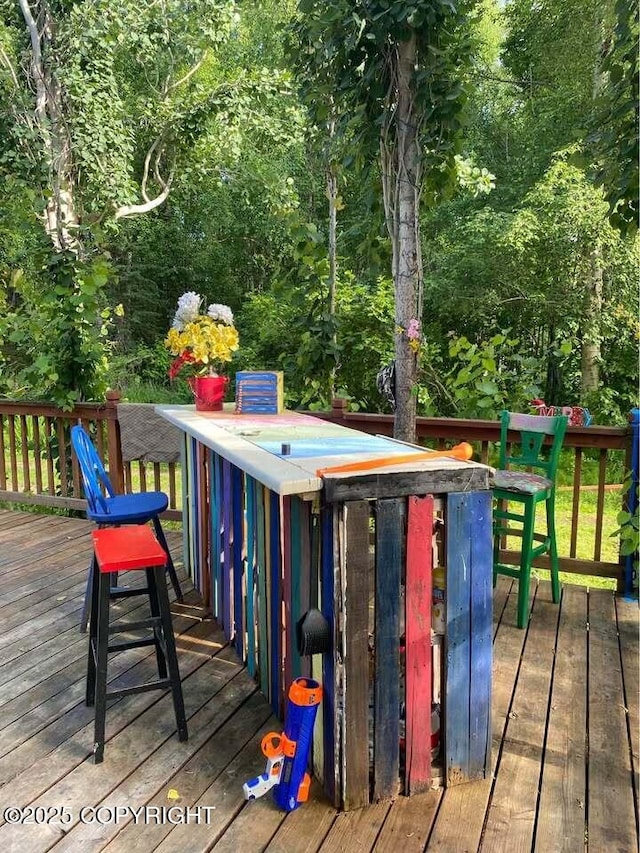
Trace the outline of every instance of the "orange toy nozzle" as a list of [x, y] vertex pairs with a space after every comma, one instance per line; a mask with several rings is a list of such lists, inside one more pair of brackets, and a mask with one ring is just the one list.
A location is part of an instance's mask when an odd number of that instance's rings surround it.
[[439, 458], [452, 458], [463, 461], [471, 460], [473, 453], [473, 447], [467, 442], [462, 442], [447, 450], [422, 452], [377, 458], [317, 469], [316, 475], [321, 476], [332, 473], [358, 472], [391, 465], [404, 464], [419, 461], [424, 461]]

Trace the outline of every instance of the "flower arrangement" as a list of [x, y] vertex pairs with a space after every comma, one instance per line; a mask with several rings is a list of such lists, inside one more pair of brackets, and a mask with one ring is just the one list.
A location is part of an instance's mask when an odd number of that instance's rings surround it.
[[201, 313], [202, 297], [194, 292], [187, 292], [180, 297], [172, 325], [164, 342], [172, 355], [176, 356], [169, 369], [169, 375], [171, 379], [175, 378], [185, 364], [199, 365], [198, 375], [216, 375], [216, 370], [222, 363], [231, 361], [232, 353], [238, 349], [239, 339], [231, 309], [227, 305], [213, 304], [209, 305], [206, 314]]
[[396, 328], [397, 333], [401, 334], [405, 334], [409, 342], [409, 346], [413, 352], [417, 354], [420, 350], [422, 338], [421, 328], [419, 319], [411, 318], [407, 329], [398, 325]]

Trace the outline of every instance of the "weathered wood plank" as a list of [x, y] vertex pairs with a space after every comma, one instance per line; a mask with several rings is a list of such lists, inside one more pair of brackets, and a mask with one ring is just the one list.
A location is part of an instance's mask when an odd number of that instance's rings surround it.
[[[216, 671], [214, 666], [209, 667], [211, 697], [189, 720], [189, 740], [183, 745], [174, 737], [165, 740], [139, 767], [135, 776], [125, 778], [99, 802], [98, 808], [112, 809], [120, 808], [137, 809], [143, 806], [162, 789], [167, 780], [168, 768], [182, 767], [209, 742], [216, 741], [219, 745], [221, 739], [233, 732], [230, 720], [248, 698], [255, 693], [255, 686], [240, 671], [240, 665], [229, 647], [219, 657], [220, 665]], [[98, 823], [77, 823], [68, 827], [64, 839], [57, 844], [57, 853], [73, 853], [80, 849], [84, 851], [99, 851], [132, 821], [124, 818], [117, 822]], [[182, 800], [174, 801], [166, 800], [167, 805], [182, 805]], [[222, 665], [223, 660], [231, 665], [225, 670]], [[244, 714], [245, 725], [249, 721]]]
[[377, 501], [375, 507], [375, 666], [374, 689], [374, 799], [389, 798], [397, 794], [399, 782], [400, 706], [400, 665], [399, 656], [400, 634], [400, 590], [405, 516], [405, 498]]
[[244, 476], [241, 470], [233, 465], [232, 470], [232, 515], [233, 537], [232, 547], [233, 569], [233, 634], [237, 653], [241, 658], [243, 653], [244, 622], [243, 603], [243, 591], [242, 586], [244, 570], [243, 555], [244, 541]]
[[343, 726], [342, 777], [344, 781], [343, 800], [345, 809], [356, 809], [369, 804], [369, 704], [368, 661], [368, 591], [370, 562], [369, 557], [369, 503], [352, 501], [345, 505], [346, 541], [342, 571], [342, 601], [345, 685], [344, 694], [344, 717], [349, 723]]
[[558, 606], [540, 599], [537, 595], [533, 604], [537, 619], [530, 624], [504, 738], [499, 769], [483, 839], [483, 851], [509, 851], [531, 849], [537, 809], [537, 791], [542, 767], [548, 706], [551, 683], [551, 675], [555, 654], [555, 640], [559, 614]]
[[279, 496], [274, 492], [269, 492], [270, 507], [269, 520], [269, 540], [270, 566], [271, 570], [269, 595], [271, 607], [270, 636], [271, 640], [270, 653], [270, 668], [271, 686], [270, 690], [271, 704], [274, 714], [281, 720], [284, 712], [283, 667], [282, 628], [282, 583], [281, 579], [282, 563], [280, 545], [280, 505]]
[[[245, 736], [237, 732], [232, 742], [235, 748], [236, 755], [226, 768], [224, 773], [209, 774], [208, 785], [196, 801], [195, 806], [207, 806], [212, 808], [209, 822], [190, 825], [188, 834], [182, 831], [183, 827], [169, 827], [170, 831], [156, 849], [160, 853], [175, 853], [176, 849], [183, 853], [205, 853], [227, 828], [243, 804], [242, 782], [255, 774], [256, 764], [261, 762], [263, 758], [260, 748], [261, 738], [278, 723], [273, 717], [269, 717], [267, 723], [256, 732], [255, 724], [246, 727]], [[264, 718], [269, 709], [263, 700], [254, 716], [255, 723]], [[183, 786], [175, 778], [172, 783], [177, 791]], [[197, 774], [200, 779], [199, 768]]]
[[613, 593], [592, 589], [589, 594], [589, 649], [588, 716], [589, 759], [588, 770], [588, 833], [590, 849], [625, 851], [637, 849], [636, 813], [632, 788], [630, 782], [632, 775], [620, 657], [616, 626]]
[[338, 814], [334, 807], [325, 800], [318, 782], [314, 781], [311, 786], [310, 799], [304, 806], [288, 814], [285, 820], [266, 847], [264, 853], [316, 853], [323, 842]]
[[463, 467], [447, 467], [445, 460], [440, 459], [437, 471], [421, 471], [381, 474], [377, 473], [359, 474], [326, 475], [324, 479], [324, 498], [329, 502], [336, 502], [354, 500], [367, 500], [396, 497], [405, 497], [417, 494], [444, 494], [450, 492], [482, 490], [488, 489], [488, 469], [471, 464]]
[[426, 789], [431, 781], [431, 747], [432, 663], [431, 623], [433, 549], [432, 545], [434, 501], [431, 495], [423, 497], [410, 496], [408, 502], [407, 545], [405, 585], [405, 650], [405, 793], [414, 794]]
[[[107, 714], [107, 742], [104, 765], [94, 765], [91, 759], [93, 748], [93, 712], [82, 705], [83, 721], [73, 737], [61, 743], [50, 753], [38, 758], [0, 789], [4, 798], [11, 791], [11, 803], [22, 806], [36, 801], [39, 805], [56, 805], [56, 798], [71, 808], [96, 804], [121, 780], [128, 776], [167, 739], [175, 737], [175, 722], [169, 695], [139, 694], [109, 706]], [[185, 692], [185, 705], [188, 720], [212, 695], [212, 673], [222, 668], [223, 678], [233, 674], [225, 661], [204, 660], [200, 651], [179, 648], [178, 653], [182, 679], [191, 677], [189, 684], [190, 690]], [[141, 676], [148, 678], [153, 674], [152, 666], [140, 665], [136, 680]], [[0, 830], [0, 839], [11, 829], [3, 826]], [[46, 740], [40, 737], [41, 753]]]
[[232, 569], [232, 502], [231, 463], [223, 459], [222, 466], [222, 484], [221, 488], [222, 506], [223, 548], [222, 591], [222, 603], [221, 614], [223, 627], [228, 640], [232, 635], [232, 614], [233, 610], [232, 593], [233, 576]]
[[469, 748], [470, 716], [470, 678], [471, 660], [470, 637], [471, 627], [470, 598], [471, 534], [469, 522], [469, 495], [455, 493], [448, 496], [445, 520], [446, 552], [446, 638], [445, 701], [446, 713], [444, 721], [445, 776], [448, 786], [469, 780], [470, 764]]
[[617, 597], [616, 604], [617, 622], [619, 637], [628, 720], [631, 743], [631, 755], [635, 781], [636, 803], [636, 816], [640, 810], [640, 805], [637, 800], [640, 795], [640, 715], [639, 711], [640, 693], [640, 685], [638, 661], [639, 657], [639, 614], [637, 602]]
[[443, 791], [441, 789], [410, 796], [400, 796], [391, 806], [378, 837], [375, 842], [375, 853], [422, 853], [429, 835]]
[[[475, 851], [479, 849], [485, 817], [492, 788], [492, 780], [484, 780], [449, 788], [445, 790], [429, 842], [429, 853], [450, 853], [454, 851]], [[492, 728], [493, 736], [492, 745], [494, 774], [499, 774], [500, 749], [508, 721], [508, 713], [511, 704], [521, 656], [527, 633], [516, 628], [517, 588], [508, 596], [502, 619], [497, 629], [494, 647]], [[531, 585], [530, 596], [535, 595], [535, 583]], [[501, 577], [498, 581], [498, 586], [505, 586]], [[511, 587], [512, 583], [509, 579], [506, 586]]]
[[246, 506], [247, 529], [246, 554], [246, 622], [247, 644], [247, 668], [250, 676], [255, 677], [257, 653], [256, 639], [255, 598], [256, 594], [255, 587], [255, 556], [256, 534], [256, 484], [254, 479], [247, 474], [245, 478], [246, 488]]
[[376, 838], [385, 820], [391, 805], [387, 802], [382, 802], [366, 808], [338, 814], [324, 842], [319, 849], [324, 853], [354, 853], [354, 840], [357, 839], [357, 849], [363, 852], [373, 850]]
[[586, 739], [587, 687], [584, 675], [587, 670], [587, 596], [583, 590], [566, 585], [563, 589], [547, 734], [535, 842], [536, 849], [541, 852], [552, 849], [566, 853], [574, 853], [576, 839], [584, 832], [586, 819]]
[[478, 492], [469, 495], [470, 579], [470, 625], [471, 629], [470, 648], [470, 682], [469, 779], [481, 779], [490, 774], [491, 748], [491, 694], [492, 660], [492, 570], [491, 494], [487, 492]]

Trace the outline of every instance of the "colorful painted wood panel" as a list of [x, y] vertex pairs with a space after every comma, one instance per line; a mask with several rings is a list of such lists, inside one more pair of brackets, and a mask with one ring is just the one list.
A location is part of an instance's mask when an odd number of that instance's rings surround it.
[[[490, 757], [491, 639], [491, 503], [485, 467], [447, 460], [365, 475], [331, 476], [331, 488], [313, 472], [332, 459], [371, 458], [389, 451], [387, 438], [381, 440], [295, 414], [252, 416], [187, 412], [184, 452], [185, 560], [197, 588], [207, 597], [212, 610], [278, 716], [282, 717], [289, 683], [300, 674], [310, 675], [323, 683], [323, 699], [314, 730], [313, 767], [332, 803], [347, 810], [396, 795], [399, 789], [410, 795], [429, 787], [435, 775], [431, 760], [432, 646], [431, 617], [432, 581], [432, 536], [435, 508], [444, 517], [447, 609], [441, 690], [444, 712], [442, 761], [446, 785], [488, 775]], [[332, 646], [328, 654], [302, 658], [296, 644], [296, 624], [315, 601], [329, 622]], [[318, 562], [317, 595], [312, 595], [312, 561]], [[404, 455], [407, 446], [391, 442]], [[284, 443], [294, 452], [282, 454]]]
[[407, 544], [405, 594], [405, 617], [406, 621], [405, 636], [406, 729], [405, 742], [405, 792], [409, 794], [427, 790], [431, 781], [431, 746], [430, 741], [432, 690], [432, 651], [431, 628], [432, 580], [432, 535], [434, 512], [434, 499], [430, 495], [422, 497], [413, 496], [408, 499]]

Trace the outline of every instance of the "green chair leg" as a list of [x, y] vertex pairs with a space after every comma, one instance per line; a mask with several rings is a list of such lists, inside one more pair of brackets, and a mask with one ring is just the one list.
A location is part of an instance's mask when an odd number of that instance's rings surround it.
[[525, 505], [525, 517], [522, 534], [522, 545], [518, 597], [517, 628], [524, 628], [528, 620], [530, 577], [532, 562], [533, 537], [535, 522], [535, 504], [532, 500]]
[[552, 599], [554, 603], [559, 603], [560, 599], [559, 568], [559, 563], [555, 525], [555, 518], [554, 495], [546, 500], [547, 535], [549, 539], [550, 569], [552, 592]]

